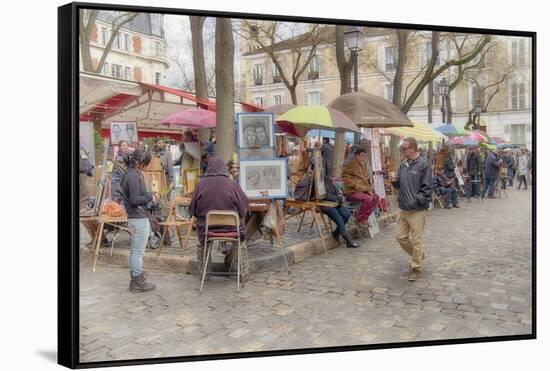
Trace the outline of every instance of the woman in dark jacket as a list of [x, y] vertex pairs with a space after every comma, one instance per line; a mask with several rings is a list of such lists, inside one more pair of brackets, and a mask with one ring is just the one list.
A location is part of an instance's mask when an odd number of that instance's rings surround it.
[[125, 161], [127, 168], [121, 179], [121, 189], [125, 199], [126, 211], [128, 219], [128, 224], [131, 231], [131, 244], [129, 260], [129, 267], [131, 279], [129, 288], [131, 292], [141, 292], [153, 290], [156, 286], [150, 282], [148, 282], [143, 270], [143, 257], [151, 229], [150, 222], [148, 216], [149, 211], [146, 209], [146, 205], [154, 200], [153, 193], [148, 192], [143, 174], [141, 169], [147, 166], [151, 160], [151, 153], [137, 150], [125, 157]]
[[351, 215], [350, 211], [342, 204], [343, 197], [339, 195], [337, 190], [333, 183], [326, 176], [324, 182], [326, 194], [324, 200], [327, 201], [337, 202], [339, 204], [335, 207], [327, 207], [323, 206], [320, 208], [322, 213], [326, 214], [336, 225], [337, 227], [332, 233], [333, 238], [338, 241], [340, 234], [346, 242], [346, 246], [349, 248], [356, 248], [361, 246], [352, 240], [351, 237], [345, 226]]

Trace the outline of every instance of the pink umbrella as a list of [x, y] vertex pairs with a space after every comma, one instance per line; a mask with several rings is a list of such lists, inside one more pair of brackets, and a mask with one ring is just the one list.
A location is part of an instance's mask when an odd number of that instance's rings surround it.
[[450, 144], [455, 145], [460, 145], [469, 146], [478, 144], [478, 141], [474, 139], [467, 137], [455, 137], [450, 140]]
[[173, 113], [160, 122], [161, 124], [181, 126], [192, 128], [200, 129], [207, 128], [216, 128], [216, 114], [215, 112], [197, 108], [193, 108]]
[[489, 137], [488, 136], [485, 132], [478, 130], [472, 130], [469, 136], [469, 138], [476, 140], [480, 142], [484, 142], [489, 143], [490, 141]]
[[490, 138], [494, 143], [499, 144], [503, 144], [507, 142], [503, 139], [499, 137], [490, 137]]

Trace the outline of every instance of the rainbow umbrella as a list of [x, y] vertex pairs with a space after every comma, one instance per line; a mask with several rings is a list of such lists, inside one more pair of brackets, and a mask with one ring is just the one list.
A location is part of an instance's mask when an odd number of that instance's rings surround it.
[[304, 137], [310, 129], [322, 129], [331, 130], [339, 132], [360, 132], [360, 130], [347, 115], [337, 110], [328, 108], [324, 106], [299, 106], [288, 111], [279, 117], [276, 121], [279, 126], [287, 133], [299, 136]]
[[464, 137], [460, 136], [462, 137], [455, 137], [450, 140], [450, 144], [455, 145], [461, 145], [468, 146], [477, 145], [478, 143], [478, 141], [468, 137]]
[[450, 124], [444, 124], [435, 128], [435, 131], [436, 130], [443, 134], [447, 136], [466, 136], [470, 134], [470, 132], [460, 127], [455, 126]]
[[499, 137], [493, 137], [495, 136], [491, 137], [490, 138], [493, 143], [499, 144], [503, 144], [507, 142], [503, 139]]

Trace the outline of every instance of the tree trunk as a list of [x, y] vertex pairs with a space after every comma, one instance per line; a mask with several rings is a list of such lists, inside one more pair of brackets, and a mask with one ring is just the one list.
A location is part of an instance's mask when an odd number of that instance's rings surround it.
[[[345, 54], [344, 31], [344, 26], [336, 26], [335, 30], [336, 34], [336, 52], [335, 50], [341, 85], [340, 94], [343, 95], [351, 92], [351, 85], [352, 59], [346, 60]], [[345, 158], [345, 133], [337, 132], [335, 136], [335, 151], [333, 161], [333, 175], [340, 177], [341, 175], [343, 165]]]
[[446, 123], [451, 124], [452, 124], [452, 118], [453, 110], [452, 112], [451, 98], [449, 93], [445, 98], [446, 100], [446, 112], [447, 116], [446, 119]]
[[404, 74], [407, 58], [408, 30], [396, 30], [397, 37], [398, 51], [398, 56], [397, 60], [396, 71], [393, 84], [393, 92], [392, 103], [398, 107], [401, 107]]
[[231, 20], [228, 18], [216, 18], [215, 43], [215, 62], [216, 84], [216, 105], [217, 135], [216, 154], [226, 162], [230, 160], [234, 151], [235, 141], [234, 116], [234, 44]]
[[297, 105], [298, 105], [297, 97], [296, 92], [296, 86], [292, 86], [294, 87], [289, 88], [289, 91], [291, 95], [292, 104]]
[[[206, 75], [205, 64], [203, 41], [203, 28], [206, 17], [196, 16], [189, 16], [190, 22], [192, 44], [193, 62], [195, 89], [196, 98], [208, 101], [208, 87]], [[199, 140], [203, 143], [207, 141], [210, 135], [210, 129], [201, 129], [199, 132]]]
[[433, 123], [433, 105], [434, 95], [433, 84], [433, 80], [429, 82], [428, 87], [428, 122], [429, 124]]

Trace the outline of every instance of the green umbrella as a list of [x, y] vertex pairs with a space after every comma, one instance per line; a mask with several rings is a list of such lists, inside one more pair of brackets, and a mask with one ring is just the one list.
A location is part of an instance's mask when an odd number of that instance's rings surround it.
[[293, 127], [304, 136], [309, 129], [324, 129], [342, 132], [351, 131], [359, 132], [360, 130], [347, 115], [337, 110], [328, 108], [324, 106], [299, 106], [288, 111], [279, 117], [276, 121], [282, 128]]

